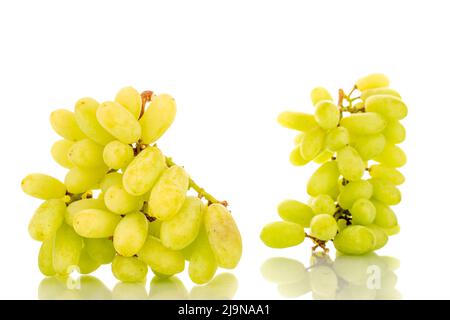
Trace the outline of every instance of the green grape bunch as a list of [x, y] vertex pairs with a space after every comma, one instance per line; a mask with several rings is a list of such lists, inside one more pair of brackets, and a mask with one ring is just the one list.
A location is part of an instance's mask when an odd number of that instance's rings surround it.
[[[408, 110], [399, 93], [389, 87], [389, 80], [384, 74], [372, 74], [358, 80], [352, 90], [347, 94], [340, 88], [337, 104], [329, 93], [324, 87], [317, 87], [311, 91], [311, 100], [315, 109], [313, 114], [291, 111], [281, 112], [277, 121], [284, 127], [301, 132], [295, 138], [295, 146], [290, 155], [290, 162], [296, 166], [303, 166], [312, 161], [320, 165], [309, 179], [306, 190], [310, 198], [307, 204], [294, 200], [285, 200], [278, 205], [278, 213], [282, 220], [268, 224], [263, 228], [260, 237], [267, 246], [274, 248], [285, 248], [301, 244], [307, 236], [315, 243], [313, 250], [320, 247], [327, 251], [326, 244], [330, 240], [339, 252], [350, 255], [362, 255], [379, 249], [385, 246], [390, 236], [397, 234], [400, 230], [396, 215], [391, 207], [401, 203], [401, 194], [398, 187], [406, 180], [398, 168], [406, 164], [406, 155], [398, 145], [405, 140], [405, 127], [399, 122], [407, 116]], [[309, 228], [309, 233], [305, 232], [305, 228]]]
[[[236, 267], [242, 254], [242, 240], [237, 226], [224, 201], [219, 201], [193, 181], [185, 169], [163, 154], [156, 142], [168, 129], [174, 121], [177, 110], [175, 100], [168, 94], [155, 95], [150, 91], [139, 92], [131, 87], [125, 87], [118, 92], [114, 100], [100, 103], [91, 98], [82, 98], [76, 102], [74, 111], [60, 109], [51, 113], [50, 122], [53, 129], [62, 139], [54, 143], [51, 149], [52, 158], [68, 171], [63, 182], [49, 175], [38, 173], [29, 174], [22, 180], [21, 187], [25, 193], [43, 201], [32, 217], [28, 229], [32, 239], [42, 242], [38, 257], [39, 270], [46, 276], [67, 276], [72, 270], [78, 270], [82, 274], [88, 274], [105, 264], [111, 264], [113, 276], [124, 282], [139, 282], [146, 279], [149, 267], [156, 276], [169, 277], [185, 270], [186, 259], [189, 263], [189, 275], [194, 283], [203, 284], [212, 280], [218, 268], [232, 269]], [[188, 194], [189, 190], [196, 192], [195, 197]]]

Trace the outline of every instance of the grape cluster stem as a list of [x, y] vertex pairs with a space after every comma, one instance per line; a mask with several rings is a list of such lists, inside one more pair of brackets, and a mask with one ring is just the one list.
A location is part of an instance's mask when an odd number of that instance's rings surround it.
[[305, 232], [305, 237], [311, 239], [315, 245], [312, 247], [312, 251], [314, 251], [320, 247], [323, 251], [323, 252], [328, 253], [329, 251], [329, 250], [326, 246], [326, 241], [321, 240], [306, 233]]

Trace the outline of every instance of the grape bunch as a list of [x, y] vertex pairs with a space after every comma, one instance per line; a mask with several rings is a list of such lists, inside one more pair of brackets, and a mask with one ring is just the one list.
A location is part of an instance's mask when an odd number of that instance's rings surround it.
[[26, 176], [21, 184], [24, 193], [45, 201], [37, 208], [29, 224], [29, 233], [33, 239], [42, 242], [38, 259], [39, 270], [46, 276], [70, 274], [74, 270], [87, 275], [104, 264], [111, 264], [112, 272], [117, 279], [126, 282], [137, 282], [145, 279], [149, 268], [158, 276], [168, 277], [184, 271], [185, 261], [189, 260], [189, 275], [193, 282], [200, 284], [206, 283], [212, 279], [218, 267], [229, 269], [235, 268], [240, 260], [242, 249], [241, 236], [234, 220], [227, 208], [227, 203], [219, 201], [194, 182], [184, 168], [174, 163], [170, 157], [165, 156], [155, 143], [171, 125], [176, 115], [176, 102], [169, 94], [154, 95], [151, 91], [145, 91], [141, 94], [132, 87], [125, 87], [118, 92], [114, 100], [100, 103], [91, 98], [82, 98], [76, 102], [74, 112], [63, 109], [52, 112], [50, 118], [51, 125], [56, 133], [63, 138], [51, 147], [51, 155], [57, 163], [68, 170], [63, 182], [49, 175], [36, 173]]
[[[398, 169], [406, 163], [406, 155], [398, 145], [405, 140], [405, 127], [399, 122], [407, 116], [408, 111], [398, 92], [389, 87], [389, 79], [383, 74], [372, 74], [358, 80], [352, 90], [347, 95], [340, 89], [337, 103], [333, 102], [332, 97], [325, 88], [319, 87], [312, 90], [311, 99], [315, 109], [313, 114], [290, 111], [282, 112], [277, 119], [282, 126], [301, 132], [295, 137], [295, 146], [290, 155], [290, 160], [293, 165], [302, 166], [312, 161], [320, 164], [308, 181], [306, 190], [310, 198], [306, 204], [295, 200], [286, 200], [279, 204], [278, 213], [283, 221], [274, 222], [265, 226], [261, 233], [261, 239], [267, 246], [275, 248], [285, 248], [301, 244], [307, 236], [315, 243], [314, 249], [320, 247], [327, 251], [326, 243], [331, 240], [335, 248], [342, 253], [350, 255], [360, 255], [377, 250], [386, 245], [389, 236], [397, 234], [400, 229], [396, 215], [391, 207], [401, 202], [401, 194], [397, 186], [402, 184], [405, 178]], [[309, 234], [303, 230], [309, 228]]]

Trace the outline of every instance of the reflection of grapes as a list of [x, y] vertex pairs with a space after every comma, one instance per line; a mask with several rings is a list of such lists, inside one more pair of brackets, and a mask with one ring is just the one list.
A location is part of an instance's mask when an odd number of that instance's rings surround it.
[[287, 298], [296, 298], [311, 292], [313, 299], [334, 299], [338, 300], [357, 299], [400, 299], [401, 295], [396, 288], [397, 278], [394, 271], [398, 268], [399, 263], [397, 259], [385, 256], [379, 256], [374, 253], [358, 256], [340, 255], [333, 261], [326, 253], [315, 253], [311, 256], [310, 267], [305, 268], [303, 264], [296, 260], [285, 258], [270, 258], [261, 267], [262, 276], [268, 281], [277, 284], [280, 295]]
[[[398, 233], [400, 228], [395, 214], [390, 207], [398, 204], [401, 200], [401, 194], [397, 187], [404, 182], [404, 176], [396, 169], [406, 164], [406, 155], [397, 145], [405, 140], [405, 129], [399, 121], [407, 117], [408, 109], [397, 92], [389, 87], [389, 79], [381, 74], [373, 74], [358, 80], [349, 95], [340, 90], [337, 104], [334, 103], [330, 94], [324, 87], [318, 87], [312, 90], [311, 99], [315, 109], [314, 115], [300, 112], [288, 111], [281, 113], [277, 121], [284, 127], [300, 131], [295, 140], [295, 147], [289, 156], [293, 165], [302, 166], [312, 161], [320, 164], [307, 183], [306, 191], [312, 197], [307, 204], [294, 200], [285, 200], [278, 207], [279, 216], [285, 221], [271, 223], [264, 227], [261, 233], [261, 239], [268, 247], [281, 248], [294, 246], [304, 241], [304, 228], [310, 228], [310, 233], [305, 235], [315, 243], [314, 249], [320, 247], [327, 251], [326, 242], [332, 240], [336, 249], [342, 253], [353, 255], [361, 255], [377, 250], [386, 244], [389, 236]], [[319, 297], [326, 297], [326, 294], [318, 292]], [[359, 91], [360, 95], [356, 97], [351, 96]], [[345, 111], [350, 114], [344, 117]]]

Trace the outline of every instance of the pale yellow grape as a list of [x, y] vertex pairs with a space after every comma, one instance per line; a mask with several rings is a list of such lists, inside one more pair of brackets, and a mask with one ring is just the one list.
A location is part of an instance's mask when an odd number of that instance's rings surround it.
[[332, 215], [336, 212], [336, 207], [335, 202], [333, 198], [326, 194], [321, 194], [312, 199], [311, 207], [315, 215], [316, 214], [327, 214]]
[[341, 126], [339, 127], [334, 128], [327, 132], [325, 139], [325, 147], [329, 150], [333, 152], [337, 151], [349, 144], [350, 140], [350, 136], [348, 130], [344, 127]]
[[304, 134], [305, 133], [301, 132], [297, 134], [294, 138], [294, 144], [296, 145], [300, 144], [303, 138]]
[[86, 138], [85, 134], [81, 131], [75, 119], [74, 113], [68, 110], [63, 109], [59, 109], [52, 112], [50, 116], [50, 122], [53, 129], [56, 133], [67, 140], [76, 141]]
[[105, 146], [103, 150], [103, 159], [105, 163], [109, 168], [116, 169], [120, 169], [124, 168], [133, 160], [134, 156], [134, 152], [132, 147], [117, 140], [112, 141]]
[[319, 265], [311, 269], [310, 274], [310, 280], [311, 288], [312, 292], [318, 295], [327, 299], [334, 299], [335, 295], [338, 288], [338, 279], [333, 269], [326, 265]]
[[50, 199], [42, 203], [35, 212], [29, 224], [28, 229], [30, 236], [35, 240], [44, 241], [54, 236], [57, 230], [59, 229], [63, 222], [66, 209], [66, 206], [64, 201], [60, 199]]
[[384, 150], [375, 158], [374, 159], [382, 164], [387, 166], [389, 167], [396, 168], [401, 167], [406, 164], [407, 160], [406, 155], [402, 149], [395, 145], [390, 143], [386, 143]]
[[141, 249], [137, 254], [139, 259], [151, 267], [155, 271], [161, 274], [170, 276], [179, 273], [183, 271], [185, 266], [185, 262], [184, 257], [180, 251], [177, 251], [164, 247], [160, 240], [152, 236], [148, 236], [146, 241]]
[[280, 113], [277, 119], [280, 125], [287, 128], [301, 131], [306, 132], [318, 127], [318, 125], [312, 114], [310, 114], [299, 112], [289, 111], [285, 111]]
[[107, 208], [112, 212], [119, 214], [125, 214], [133, 211], [137, 211], [141, 209], [143, 205], [143, 199], [142, 197], [130, 195], [121, 184], [110, 186], [105, 193], [104, 197], [104, 201]]
[[390, 121], [395, 120], [400, 120], [406, 117], [408, 113], [407, 107], [401, 99], [393, 96], [387, 95], [376, 95], [372, 96], [365, 101], [365, 107], [367, 112], [375, 112], [381, 114], [385, 118]]
[[395, 185], [400, 185], [404, 183], [405, 179], [405, 178], [401, 172], [394, 168], [388, 167], [384, 165], [380, 164], [374, 164], [376, 165], [372, 165], [369, 169], [369, 173], [373, 179], [374, 178], [381, 179], [392, 183]]
[[334, 239], [333, 243], [336, 249], [341, 252], [345, 254], [352, 255], [362, 255], [372, 251], [374, 249], [376, 242], [374, 234], [370, 229], [364, 226], [352, 225], [346, 228], [341, 232], [338, 233]]
[[313, 89], [310, 94], [311, 101], [314, 106], [323, 101], [331, 101], [333, 100], [331, 95], [327, 89], [323, 87], [317, 87]]
[[208, 206], [204, 215], [204, 226], [213, 252], [216, 258], [218, 265], [223, 268], [231, 269], [236, 267], [242, 255], [242, 241], [240, 233], [234, 220], [227, 208], [220, 204], [216, 203]]
[[73, 163], [69, 160], [68, 155], [68, 151], [74, 143], [73, 141], [62, 139], [63, 140], [59, 140], [52, 145], [51, 152], [52, 158], [60, 165], [65, 168], [69, 169], [73, 167]]
[[382, 202], [388, 205], [395, 205], [401, 202], [401, 194], [394, 184], [389, 181], [380, 179], [373, 178], [368, 180], [372, 184], [373, 188], [373, 193], [372, 198]]
[[344, 209], [350, 209], [355, 201], [361, 198], [370, 199], [373, 193], [373, 188], [371, 183], [365, 180], [358, 180], [360, 181], [355, 181], [347, 183], [342, 190], [338, 198], [338, 204]]
[[351, 143], [352, 147], [356, 150], [363, 160], [368, 160], [372, 159], [381, 153], [384, 149], [386, 143], [386, 139], [382, 133], [366, 135], [351, 136]]
[[279, 221], [271, 223], [265, 225], [261, 232], [260, 237], [264, 244], [272, 248], [285, 248], [295, 246], [303, 242], [305, 237], [305, 233], [302, 225], [296, 223], [285, 221]]
[[138, 155], [128, 166], [125, 171], [123, 177], [123, 184], [127, 192], [135, 196], [142, 195], [151, 190], [163, 171], [167, 168], [165, 157], [159, 149], [155, 147], [148, 147], [138, 154]]
[[196, 286], [192, 288], [189, 298], [193, 300], [231, 300], [234, 296], [238, 288], [238, 280], [233, 274], [229, 273], [221, 273], [215, 277], [211, 282], [206, 285], [202, 286]]
[[379, 201], [373, 199], [371, 200], [374, 205], [376, 209], [376, 218], [375, 216], [374, 224], [386, 229], [394, 227], [397, 225], [397, 218], [393, 210], [387, 205]]
[[83, 193], [93, 188], [97, 184], [101, 181], [101, 179], [105, 176], [107, 169], [106, 167], [102, 168], [86, 169], [75, 167], [69, 170], [65, 177], [64, 181], [68, 191], [73, 194]]
[[42, 242], [39, 252], [38, 259], [38, 265], [39, 269], [43, 275], [47, 276], [51, 276], [55, 275], [55, 271], [53, 267], [53, 251], [54, 237], [51, 237], [46, 240]]
[[319, 214], [315, 215], [311, 221], [310, 227], [311, 229], [311, 235], [321, 240], [326, 241], [333, 239], [337, 235], [338, 227], [336, 221], [332, 215], [326, 214]]
[[75, 214], [80, 211], [86, 209], [100, 209], [107, 210], [103, 200], [90, 198], [91, 199], [83, 199], [75, 201], [69, 204], [65, 213], [65, 221], [69, 226], [73, 226], [73, 219]]
[[164, 171], [152, 190], [149, 198], [148, 205], [150, 215], [162, 221], [169, 220], [175, 216], [183, 205], [189, 185], [189, 177], [186, 171], [181, 166], [172, 166]]
[[71, 162], [76, 166], [80, 168], [88, 168], [86, 169], [101, 167], [105, 166], [103, 159], [103, 146], [96, 143], [89, 139], [84, 139], [74, 143], [68, 152], [68, 157]]
[[339, 171], [342, 176], [346, 179], [350, 181], [355, 181], [361, 179], [364, 173], [365, 169], [365, 165], [361, 157], [357, 151], [353, 147], [347, 146], [337, 152], [336, 160]]
[[320, 101], [316, 106], [314, 117], [318, 124], [321, 128], [326, 130], [331, 129], [337, 126], [339, 122], [340, 118], [340, 113], [338, 108], [333, 102], [329, 101]]
[[92, 140], [99, 144], [104, 145], [113, 140], [115, 140], [113, 136], [101, 126], [97, 119], [97, 110], [100, 104], [95, 100], [91, 98], [83, 98], [78, 100], [75, 106], [75, 118], [78, 125], [81, 130], [88, 137]]
[[203, 202], [197, 197], [186, 197], [186, 198], [181, 208], [175, 217], [167, 221], [163, 221], [161, 225], [160, 238], [164, 246], [174, 250], [180, 250], [184, 248], [194, 241], [198, 234], [202, 223], [204, 207]]
[[24, 192], [29, 195], [37, 198], [45, 200], [58, 198], [62, 198], [66, 193], [66, 187], [62, 182], [57, 179], [45, 174], [34, 173], [26, 176], [21, 182], [21, 187]]
[[356, 86], [358, 90], [363, 91], [370, 89], [386, 87], [390, 86], [389, 85], [389, 78], [383, 74], [378, 73], [374, 73], [359, 79], [360, 80], [356, 81]]
[[373, 112], [367, 112], [363, 113], [350, 114], [350, 116], [342, 118], [340, 122], [340, 125], [348, 129], [349, 132], [354, 134], [363, 135], [379, 133], [383, 131], [387, 124], [387, 122], [380, 114]]
[[127, 144], [130, 144], [138, 141], [141, 136], [141, 128], [139, 123], [129, 111], [116, 102], [109, 102], [111, 101], [102, 103], [98, 108], [96, 114], [99, 122], [103, 128], [120, 141]]
[[76, 232], [80, 235], [87, 238], [104, 238], [108, 237], [113, 236], [115, 228], [121, 219], [120, 216], [108, 211], [97, 209], [86, 209], [75, 213], [73, 221], [73, 226]]
[[78, 264], [81, 253], [83, 242], [82, 238], [70, 227], [64, 224], [58, 229], [55, 235], [53, 250], [53, 266], [56, 273], [60, 275], [65, 275], [71, 272]]
[[310, 178], [307, 185], [307, 193], [313, 197], [317, 196], [321, 194], [327, 194], [333, 196], [334, 192], [337, 187], [337, 182], [340, 174], [337, 165], [337, 161], [328, 161], [319, 167], [313, 174]]
[[281, 257], [273, 257], [275, 258], [270, 258], [263, 263], [260, 270], [265, 280], [273, 283], [280, 284], [286, 284], [304, 280], [308, 278], [308, 273], [303, 264], [298, 260]]
[[161, 94], [156, 96], [152, 96], [151, 102], [139, 122], [142, 128], [142, 139], [143, 143], [150, 144], [156, 141], [164, 134], [174, 121], [177, 109], [174, 98], [167, 94]]
[[85, 248], [83, 248], [81, 252], [78, 264], [80, 274], [89, 274], [93, 272], [99, 268], [101, 264], [99, 263], [90, 256], [87, 252]]
[[323, 150], [320, 154], [315, 157], [313, 161], [318, 164], [322, 164], [328, 161], [333, 157], [334, 153], [327, 150]]
[[309, 131], [305, 133], [300, 146], [300, 151], [303, 158], [307, 160], [311, 160], [315, 158], [320, 152], [323, 148], [325, 136], [326, 132], [322, 129], [318, 127]]
[[352, 217], [352, 224], [361, 225], [370, 225], [374, 220], [376, 216], [376, 208], [370, 200], [364, 198], [360, 198], [354, 202], [350, 210]]
[[398, 224], [392, 227], [387, 228], [383, 228], [383, 229], [387, 234], [388, 236], [392, 236], [398, 234], [400, 231], [400, 227]]
[[393, 96], [399, 98], [401, 98], [400, 94], [395, 90], [391, 88], [387, 87], [380, 87], [378, 88], [368, 89], [361, 92], [361, 96], [360, 94], [361, 100], [363, 100], [364, 101], [370, 97], [376, 95], [388, 95]]
[[120, 221], [115, 229], [113, 237], [113, 242], [115, 250], [121, 255], [126, 257], [130, 257], [135, 255], [141, 249], [145, 242], [147, 237], [148, 227], [148, 223], [147, 219], [143, 213], [139, 212], [135, 212], [127, 215]]
[[393, 144], [398, 144], [404, 141], [406, 137], [406, 131], [403, 125], [398, 121], [389, 121], [385, 129], [383, 130], [383, 134], [388, 142], [392, 143]]
[[90, 257], [96, 261], [101, 264], [107, 264], [111, 263], [116, 253], [112, 240], [105, 238], [99, 238], [95, 239], [86, 238], [84, 241], [85, 248]]
[[140, 115], [142, 106], [142, 99], [140, 94], [137, 90], [132, 87], [125, 87], [120, 89], [118, 93], [116, 94], [115, 101], [125, 108], [138, 120]]
[[153, 236], [159, 239], [160, 238], [160, 234], [162, 222], [161, 220], [154, 220], [150, 222], [149, 223], [148, 234]]
[[283, 220], [299, 224], [304, 227], [309, 227], [312, 218], [314, 214], [310, 206], [298, 201], [294, 200], [285, 200], [279, 204], [277, 209], [279, 215]]
[[103, 193], [107, 193], [105, 192], [111, 187], [115, 185], [120, 185], [122, 182], [122, 174], [118, 172], [111, 172], [107, 174], [104, 177], [100, 182], [100, 187]]
[[310, 162], [310, 160], [305, 160], [302, 155], [300, 150], [301, 146], [301, 144], [299, 144], [291, 151], [289, 161], [290, 159], [291, 164], [297, 166], [302, 166]]
[[124, 257], [117, 255], [114, 259], [111, 266], [113, 275], [119, 280], [125, 282], [137, 282], [144, 281], [147, 275], [148, 269], [146, 264], [135, 257]]
[[193, 246], [192, 250], [192, 254], [190, 255], [189, 266], [188, 270], [190, 279], [197, 284], [203, 284], [209, 282], [214, 276], [216, 272], [217, 268], [217, 264], [216, 259], [209, 243], [208, 238], [204, 229], [202, 229], [199, 234], [197, 238], [191, 245]]
[[373, 233], [375, 237], [375, 244], [373, 250], [377, 250], [383, 247], [387, 244], [388, 240], [388, 235], [384, 229], [376, 225], [372, 224], [367, 226]]

